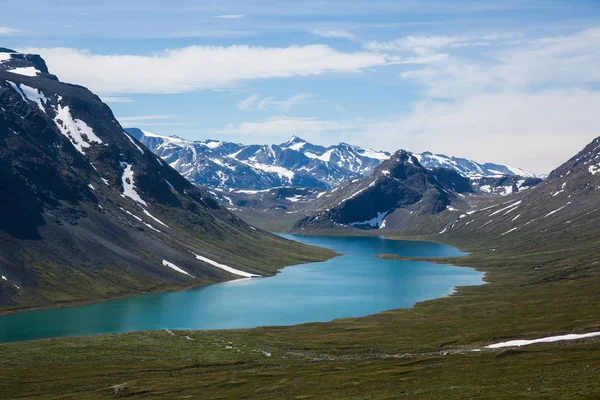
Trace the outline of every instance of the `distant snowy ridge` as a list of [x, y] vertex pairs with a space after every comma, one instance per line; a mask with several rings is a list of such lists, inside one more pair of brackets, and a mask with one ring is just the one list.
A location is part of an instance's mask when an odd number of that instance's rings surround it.
[[327, 147], [312, 144], [296, 136], [284, 143], [277, 145], [249, 145], [213, 140], [191, 141], [175, 136], [163, 136], [144, 130], [132, 128], [126, 130], [129, 134], [143, 143], [162, 159], [192, 182], [216, 188], [230, 189], [262, 190], [284, 186], [298, 186], [327, 189], [349, 180], [368, 175], [383, 161], [390, 157], [389, 153], [362, 148], [345, 143]]
[[484, 163], [482, 164], [467, 158], [462, 158], [452, 157], [441, 154], [434, 154], [430, 152], [412, 153], [422, 165], [427, 168], [446, 168], [453, 169], [465, 177], [473, 178], [511, 176], [518, 176], [526, 178], [539, 178], [543, 177], [522, 169], [510, 166], [491, 163]]
[[[283, 143], [276, 145], [249, 145], [215, 140], [191, 141], [175, 136], [164, 136], [135, 128], [125, 129], [129, 134], [143, 143], [162, 159], [192, 182], [214, 188], [252, 190], [262, 190], [284, 186], [298, 186], [327, 189], [360, 177], [369, 176], [383, 162], [390, 158], [392, 153], [363, 148], [345, 143], [341, 143], [327, 147], [313, 144], [296, 136]], [[426, 152], [414, 155], [425, 168], [449, 168], [464, 176], [474, 180], [484, 177], [492, 177], [517, 176], [525, 178], [534, 178], [535, 174], [518, 168], [490, 163], [481, 164], [469, 159], [452, 157]], [[492, 185], [488, 188], [489, 194], [509, 194], [516, 190], [510, 183], [499, 189]]]

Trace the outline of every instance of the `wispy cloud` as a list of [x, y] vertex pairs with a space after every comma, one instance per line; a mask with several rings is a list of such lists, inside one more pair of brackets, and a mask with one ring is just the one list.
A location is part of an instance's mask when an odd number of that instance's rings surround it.
[[219, 15], [213, 16], [213, 18], [220, 19], [240, 19], [244, 17], [244, 15], [242, 14], [222, 14], [224, 15]]
[[237, 108], [243, 111], [249, 111], [253, 109], [264, 111], [272, 111], [274, 110], [282, 112], [289, 112], [296, 106], [306, 104], [312, 104], [316, 102], [313, 95], [306, 93], [300, 93], [283, 100], [277, 100], [272, 97], [263, 97], [259, 95], [252, 95], [246, 98], [237, 104]]
[[600, 45], [600, 27], [582, 31], [572, 35], [546, 38], [524, 41], [517, 45], [487, 53], [485, 58], [476, 56], [468, 57], [449, 54], [442, 62], [420, 68], [408, 70], [400, 74], [402, 78], [419, 84], [426, 89], [426, 95], [431, 97], [460, 98], [490, 91], [528, 91], [556, 87], [582, 87], [582, 85], [600, 83]]
[[237, 108], [243, 111], [247, 111], [251, 110], [254, 105], [261, 97], [262, 96], [256, 95], [252, 95], [237, 103]]
[[167, 50], [160, 53], [146, 56], [121, 54], [109, 55], [94, 54], [89, 51], [70, 48], [29, 48], [22, 51], [41, 54], [51, 67], [52, 71], [64, 81], [73, 82], [86, 86], [96, 92], [107, 94], [146, 93], [181, 93], [199, 90], [231, 87], [245, 80], [273, 78], [289, 78], [301, 76], [316, 76], [328, 73], [341, 73], [358, 72], [365, 69], [388, 64], [389, 60], [386, 55], [366, 51], [350, 52], [343, 52], [324, 45], [309, 45], [305, 46], [273, 47], [241, 46], [217, 47], [196, 46]]
[[290, 112], [292, 108], [298, 105], [304, 104], [308, 104], [314, 101], [312, 95], [307, 93], [299, 93], [289, 98], [284, 100], [276, 100], [270, 97], [264, 99], [259, 102], [258, 108], [263, 111], [268, 111], [274, 109], [281, 112]]
[[106, 96], [108, 97], [103, 97], [102, 100], [107, 103], [133, 103], [134, 101], [133, 99], [125, 97], [116, 97]]
[[10, 36], [15, 35], [21, 33], [23, 33], [23, 31], [16, 29], [8, 27], [0, 26], [0, 35], [5, 36]]
[[333, 38], [354, 39], [355, 35], [345, 30], [335, 29], [323, 28], [319, 28], [312, 31], [312, 34], [318, 36], [328, 38]]
[[452, 44], [461, 43], [467, 43], [470, 39], [453, 36], [407, 36], [409, 37], [399, 38], [389, 41], [369, 41], [363, 46], [367, 49], [375, 51], [415, 51], [419, 49], [438, 49]]
[[262, 142], [269, 142], [274, 143], [284, 138], [294, 135], [298, 135], [308, 140], [318, 143], [332, 143], [347, 137], [348, 133], [356, 129], [354, 124], [328, 120], [323, 120], [316, 118], [305, 118], [286, 116], [277, 116], [258, 121], [254, 121], [242, 122], [238, 124], [229, 124], [223, 130], [212, 132], [221, 135], [235, 136], [241, 140], [247, 142], [249, 137], [255, 143], [258, 136]]

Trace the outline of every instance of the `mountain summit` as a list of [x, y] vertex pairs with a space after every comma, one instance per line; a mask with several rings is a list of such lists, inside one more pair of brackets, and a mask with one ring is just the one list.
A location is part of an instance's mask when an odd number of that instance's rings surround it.
[[445, 169], [443, 177], [423, 167], [415, 156], [403, 150], [399, 150], [388, 160], [382, 163], [370, 177], [350, 182], [324, 194], [313, 208], [322, 210], [310, 217], [302, 219], [295, 225], [295, 229], [320, 229], [324, 228], [353, 227], [364, 229], [383, 228], [386, 224], [386, 217], [399, 209], [420, 215], [432, 215], [444, 211], [456, 197], [458, 193], [472, 192], [468, 179], [461, 176], [453, 170]]

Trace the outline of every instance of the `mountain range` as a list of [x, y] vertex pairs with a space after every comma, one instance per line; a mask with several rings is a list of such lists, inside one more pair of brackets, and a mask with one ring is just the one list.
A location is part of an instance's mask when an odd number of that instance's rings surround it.
[[[308, 215], [296, 221], [292, 230], [309, 231], [367, 229], [382, 229], [396, 234], [446, 236], [451, 240], [485, 237], [489, 239], [526, 241], [552, 236], [549, 240], [558, 240], [565, 235], [572, 239], [579, 237], [589, 239], [589, 233], [596, 231], [596, 223], [600, 216], [597, 205], [600, 201], [600, 138], [597, 138], [573, 158], [553, 171], [544, 182], [524, 191], [516, 192], [509, 196], [493, 196], [469, 195], [468, 179], [449, 169], [429, 170], [420, 165], [417, 157], [401, 151], [385, 162], [369, 177], [360, 179], [321, 194], [321, 199], [311, 203], [303, 212]], [[458, 176], [448, 175], [450, 170]]]
[[[206, 187], [226, 189], [262, 190], [285, 186], [296, 186], [325, 189], [331, 189], [342, 183], [372, 174], [380, 164], [391, 157], [392, 153], [363, 148], [345, 143], [326, 147], [312, 144], [296, 136], [284, 143], [276, 145], [244, 145], [236, 143], [212, 140], [198, 141], [189, 141], [176, 136], [163, 136], [135, 128], [127, 128], [127, 132], [141, 142], [193, 183]], [[490, 163], [481, 164], [469, 159], [425, 152], [413, 154], [423, 167], [430, 169], [443, 168], [451, 169], [470, 179], [477, 190], [489, 194], [509, 194], [538, 183], [542, 180], [533, 173], [514, 167]]]

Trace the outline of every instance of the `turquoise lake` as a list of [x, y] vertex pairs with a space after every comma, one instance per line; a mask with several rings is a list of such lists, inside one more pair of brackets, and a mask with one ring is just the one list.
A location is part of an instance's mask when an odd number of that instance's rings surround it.
[[143, 295], [83, 306], [27, 312], [0, 317], [0, 342], [4, 342], [105, 333], [168, 329], [215, 329], [246, 328], [271, 325], [288, 325], [368, 315], [391, 309], [412, 307], [416, 302], [450, 295], [456, 286], [483, 285], [483, 273], [467, 268], [413, 261], [382, 260], [374, 257], [378, 254], [386, 253], [417, 257], [436, 257], [457, 256], [465, 254], [452, 247], [436, 243], [390, 240], [378, 237], [330, 237], [282, 235], [287, 238], [314, 245], [332, 249], [344, 255], [325, 262], [287, 267], [274, 277], [238, 280], [184, 291]]

